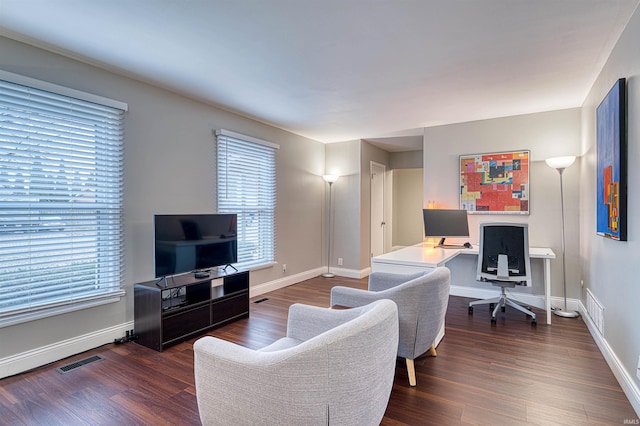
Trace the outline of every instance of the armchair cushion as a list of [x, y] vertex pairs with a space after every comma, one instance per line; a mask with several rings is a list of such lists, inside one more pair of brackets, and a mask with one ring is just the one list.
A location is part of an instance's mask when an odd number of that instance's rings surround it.
[[386, 290], [415, 279], [424, 276], [426, 272], [420, 272], [406, 275], [402, 274], [380, 272], [370, 273], [368, 284], [368, 291], [381, 291]]
[[395, 301], [398, 307], [400, 334], [398, 349], [398, 356], [409, 359], [414, 359], [426, 352], [434, 343], [440, 330], [443, 326], [448, 303], [450, 284], [450, 270], [445, 267], [439, 267], [434, 270], [422, 273], [407, 275], [376, 272], [372, 273], [369, 278], [369, 290], [363, 290], [337, 286], [331, 289], [331, 306], [340, 305], [350, 307], [360, 306], [382, 299], [389, 299]]
[[203, 424], [240, 425], [297, 424], [378, 424], [384, 415], [393, 383], [398, 335], [397, 307], [392, 301], [385, 300], [350, 310], [334, 310], [296, 304], [291, 306], [286, 337], [261, 350], [252, 350], [209, 336], [201, 338], [194, 343], [194, 368], [198, 406]]

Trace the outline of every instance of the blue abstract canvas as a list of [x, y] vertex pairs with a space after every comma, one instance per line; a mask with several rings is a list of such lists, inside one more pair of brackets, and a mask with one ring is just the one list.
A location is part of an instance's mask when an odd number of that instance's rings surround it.
[[596, 110], [597, 140], [597, 234], [611, 239], [623, 241], [627, 240], [627, 152], [626, 135], [626, 82], [623, 78], [618, 80], [608, 93]]

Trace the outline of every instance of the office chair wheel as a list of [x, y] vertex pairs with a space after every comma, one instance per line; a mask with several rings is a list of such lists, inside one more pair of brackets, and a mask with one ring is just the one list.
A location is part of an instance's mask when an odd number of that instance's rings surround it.
[[491, 320], [491, 324], [494, 325], [497, 323], [497, 319], [494, 317], [492, 317]]
[[537, 324], [537, 320], [536, 319], [532, 319], [531, 321], [531, 325], [534, 326], [538, 325]]
[[468, 307], [468, 312], [469, 314], [473, 314], [473, 307], [471, 306]]
[[506, 311], [506, 307], [504, 306], [501, 307], [501, 312], [505, 312]]
[[495, 304], [494, 303], [490, 303], [489, 305], [489, 309], [492, 311], [494, 310], [495, 306]]

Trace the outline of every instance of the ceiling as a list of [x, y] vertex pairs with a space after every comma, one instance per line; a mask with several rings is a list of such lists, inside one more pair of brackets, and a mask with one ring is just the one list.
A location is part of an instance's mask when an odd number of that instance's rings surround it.
[[580, 107], [639, 0], [199, 0], [0, 0], [0, 34], [195, 98], [324, 143], [360, 139], [398, 147], [419, 141], [424, 127], [560, 109]]

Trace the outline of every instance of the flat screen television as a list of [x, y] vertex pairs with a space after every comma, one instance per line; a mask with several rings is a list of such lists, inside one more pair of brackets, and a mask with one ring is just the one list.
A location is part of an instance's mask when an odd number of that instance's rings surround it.
[[455, 245], [445, 244], [445, 239], [450, 237], [452, 238], [457, 237], [461, 238], [469, 236], [468, 222], [466, 210], [443, 209], [423, 209], [424, 230], [425, 238], [442, 238], [437, 246], [447, 248], [458, 248], [467, 247], [464, 245]]
[[154, 246], [155, 276], [158, 278], [190, 272], [198, 273], [205, 272], [212, 268], [229, 265], [237, 262], [237, 214], [191, 214], [187, 215], [154, 215]]

